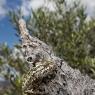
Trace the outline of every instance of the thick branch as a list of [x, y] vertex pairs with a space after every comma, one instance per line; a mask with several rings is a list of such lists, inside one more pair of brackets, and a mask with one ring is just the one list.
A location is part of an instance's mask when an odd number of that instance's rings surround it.
[[38, 39], [30, 36], [26, 27], [25, 21], [22, 18], [19, 22], [20, 34], [22, 42], [22, 48], [23, 54], [27, 62], [28, 65], [29, 63], [29, 67], [30, 67], [26, 74], [24, 74], [23, 78], [22, 87], [23, 93], [27, 95], [95, 95], [95, 80], [91, 79], [86, 75], [85, 76], [81, 74], [79, 70], [73, 69], [63, 60], [54, 56], [54, 55], [50, 47]]

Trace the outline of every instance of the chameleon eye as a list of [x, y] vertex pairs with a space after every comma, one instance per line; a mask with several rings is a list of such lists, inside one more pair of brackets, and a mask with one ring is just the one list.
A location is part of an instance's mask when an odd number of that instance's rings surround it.
[[32, 62], [32, 57], [31, 56], [27, 58], [27, 62]]
[[27, 45], [24, 45], [21, 47], [26, 48], [27, 48]]

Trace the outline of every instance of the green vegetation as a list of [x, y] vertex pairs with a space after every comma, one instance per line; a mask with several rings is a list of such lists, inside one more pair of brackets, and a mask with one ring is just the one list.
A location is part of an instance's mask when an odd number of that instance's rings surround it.
[[78, 2], [73, 3], [71, 7], [69, 7], [65, 0], [55, 0], [57, 1], [52, 0], [55, 4], [56, 5], [55, 9], [57, 10], [53, 11], [48, 10], [50, 9], [44, 8], [40, 8], [36, 11], [32, 11], [33, 15], [27, 22], [27, 26], [30, 32], [30, 34], [32, 30], [32, 35], [34, 35], [43, 41], [52, 46], [54, 51], [55, 51], [56, 55], [62, 58], [67, 61], [68, 64], [74, 68], [78, 68], [83, 73], [85, 73], [89, 75], [93, 78], [95, 78], [95, 30], [94, 32], [95, 22], [93, 18], [91, 21], [87, 21], [87, 15], [85, 12], [85, 8]]
[[[21, 86], [21, 76], [24, 75], [22, 74], [26, 72], [26, 65], [22, 60], [22, 56], [20, 50], [15, 47], [14, 49], [10, 49], [6, 44], [1, 44], [0, 47], [0, 77], [4, 78], [5, 82], [6, 81], [3, 85], [2, 83], [2, 87], [4, 91], [0, 91], [0, 95], [22, 95]], [[4, 85], [4, 89], [3, 87]]]

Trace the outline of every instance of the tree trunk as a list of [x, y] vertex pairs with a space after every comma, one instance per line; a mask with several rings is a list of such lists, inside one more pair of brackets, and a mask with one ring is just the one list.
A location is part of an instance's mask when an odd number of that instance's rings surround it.
[[22, 19], [19, 20], [20, 37], [21, 35], [22, 45], [22, 51], [25, 58], [29, 67], [29, 69], [26, 74], [23, 75], [22, 80], [22, 89], [24, 94], [27, 95], [95, 95], [95, 80], [92, 79], [86, 75], [82, 75], [79, 70], [73, 69], [63, 60], [55, 56], [50, 47], [38, 39], [34, 37], [31, 37], [27, 31], [28, 31], [26, 27], [25, 21]]

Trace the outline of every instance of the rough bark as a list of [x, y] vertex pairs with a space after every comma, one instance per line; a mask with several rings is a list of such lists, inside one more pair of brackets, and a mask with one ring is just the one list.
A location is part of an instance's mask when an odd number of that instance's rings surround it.
[[22, 80], [22, 89], [24, 94], [27, 95], [95, 95], [95, 80], [92, 79], [86, 75], [82, 75], [79, 70], [73, 69], [63, 60], [55, 56], [51, 48], [43, 42], [38, 39], [35, 37], [30, 36], [26, 27], [25, 21], [22, 19], [20, 19], [19, 22], [20, 35], [22, 42], [22, 50], [24, 57], [26, 60], [29, 67], [29, 69], [26, 74], [23, 75]]

